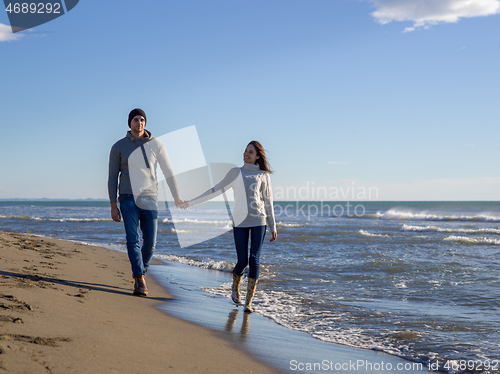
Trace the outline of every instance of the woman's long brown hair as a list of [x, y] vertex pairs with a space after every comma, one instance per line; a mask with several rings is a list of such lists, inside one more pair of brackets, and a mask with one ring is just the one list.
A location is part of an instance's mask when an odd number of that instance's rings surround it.
[[248, 145], [253, 145], [255, 148], [259, 157], [256, 162], [259, 166], [261, 170], [265, 171], [271, 174], [272, 172], [268, 160], [267, 162], [267, 157], [265, 151], [263, 147], [259, 142], [254, 140], [255, 141], [251, 141]]

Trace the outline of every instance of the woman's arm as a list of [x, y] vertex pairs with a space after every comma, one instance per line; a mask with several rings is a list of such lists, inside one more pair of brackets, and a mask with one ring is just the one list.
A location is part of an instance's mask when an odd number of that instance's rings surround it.
[[262, 194], [264, 199], [267, 221], [269, 227], [272, 234], [272, 237], [270, 241], [275, 241], [277, 237], [277, 233], [273, 206], [273, 202], [272, 189], [270, 177], [268, 173], [266, 173], [266, 179], [264, 184], [263, 182], [263, 187]]
[[231, 188], [234, 182], [240, 174], [240, 168], [234, 168], [229, 171], [226, 175], [219, 183], [199, 196], [188, 201], [187, 203], [189, 207], [201, 204], [213, 199], [220, 195], [224, 192]]

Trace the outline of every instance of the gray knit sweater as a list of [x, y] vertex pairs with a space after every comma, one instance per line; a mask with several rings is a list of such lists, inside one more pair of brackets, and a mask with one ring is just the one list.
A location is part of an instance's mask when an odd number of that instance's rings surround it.
[[170, 162], [164, 144], [153, 137], [149, 131], [145, 130], [145, 137], [140, 139], [135, 138], [128, 130], [127, 135], [113, 145], [110, 152], [109, 162], [108, 191], [110, 202], [117, 202], [117, 193], [122, 194], [132, 194], [137, 197], [138, 195], [145, 196], [157, 196], [158, 192], [156, 175], [157, 165], [159, 164], [173, 197], [179, 197], [178, 188]]
[[276, 227], [273, 206], [272, 190], [270, 178], [268, 173], [260, 169], [258, 165], [246, 163], [240, 168], [234, 168], [229, 171], [221, 182], [201, 195], [189, 201], [190, 206], [201, 204], [214, 198], [233, 187], [235, 202], [233, 212], [233, 219], [235, 227], [247, 227], [262, 226], [267, 224], [272, 232], [276, 232]]

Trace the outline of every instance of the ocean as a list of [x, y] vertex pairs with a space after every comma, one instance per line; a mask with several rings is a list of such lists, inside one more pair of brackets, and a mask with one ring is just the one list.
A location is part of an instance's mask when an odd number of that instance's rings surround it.
[[[274, 202], [279, 240], [270, 244], [268, 233], [264, 245], [261, 260], [261, 276], [254, 304], [256, 312], [286, 328], [304, 332], [319, 340], [357, 348], [372, 349], [426, 364], [438, 363], [442, 371], [500, 373], [500, 202], [310, 202]], [[25, 233], [81, 242], [125, 252], [124, 225], [110, 220], [109, 203], [104, 201], [4, 201], [0, 202], [0, 230]], [[160, 210], [156, 257], [166, 261], [184, 264], [217, 272], [232, 272], [236, 257], [226, 206], [223, 202], [211, 202], [187, 211]], [[217, 284], [199, 285], [204, 292], [229, 299], [231, 285], [226, 278]]]

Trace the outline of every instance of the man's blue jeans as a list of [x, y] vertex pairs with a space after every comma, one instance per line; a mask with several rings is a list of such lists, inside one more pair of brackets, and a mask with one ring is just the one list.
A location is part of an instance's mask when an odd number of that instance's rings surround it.
[[[157, 224], [158, 210], [153, 210], [141, 209], [136, 204], [133, 195], [120, 195], [119, 198], [121, 215], [123, 219], [126, 233], [127, 250], [132, 269], [133, 276], [141, 275], [145, 274], [152, 258], [156, 243], [157, 231]], [[139, 228], [142, 231], [143, 241], [142, 249], [140, 246], [140, 237]], [[150, 197], [155, 201], [156, 201], [156, 197]]]
[[[266, 226], [265, 226], [247, 227], [234, 227], [233, 231], [238, 261], [233, 271], [237, 275], [242, 275], [245, 268], [249, 263], [249, 271], [248, 278], [258, 279], [259, 275], [260, 259], [260, 254], [266, 231]], [[250, 250], [248, 252], [248, 245], [249, 238], [251, 239]]]

